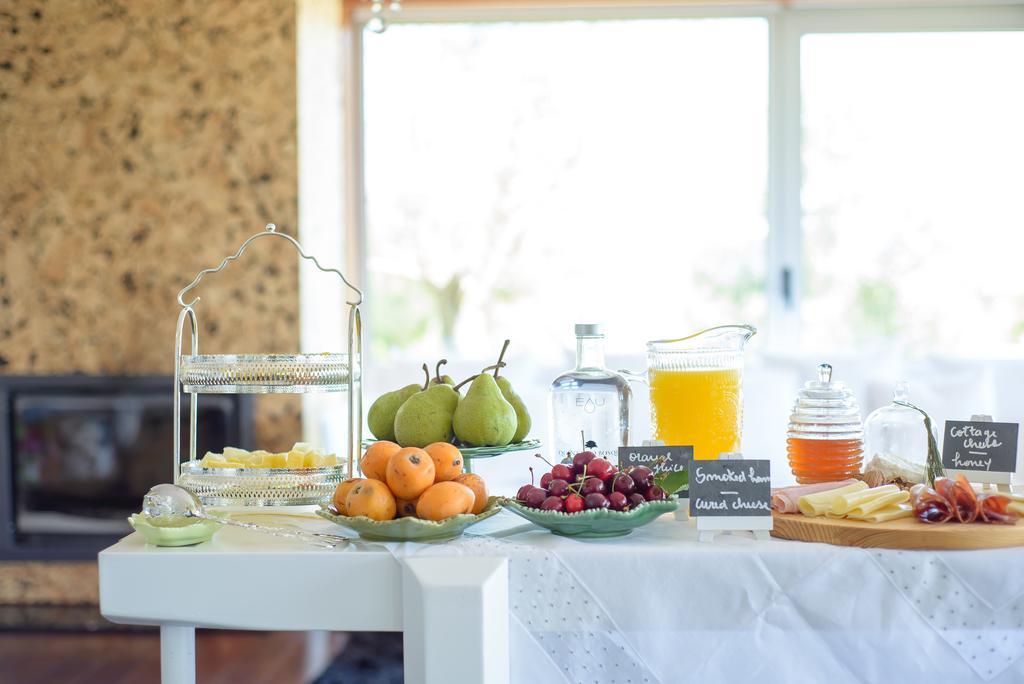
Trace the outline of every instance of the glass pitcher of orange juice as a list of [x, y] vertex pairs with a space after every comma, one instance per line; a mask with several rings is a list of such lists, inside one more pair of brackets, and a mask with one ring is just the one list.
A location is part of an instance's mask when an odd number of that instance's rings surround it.
[[646, 382], [649, 386], [653, 437], [667, 445], [693, 445], [695, 459], [716, 459], [723, 453], [740, 451], [742, 423], [742, 385], [743, 353], [746, 342], [756, 333], [756, 329], [746, 325], [728, 325], [708, 329], [683, 338], [647, 342], [647, 374], [625, 373], [628, 377]]

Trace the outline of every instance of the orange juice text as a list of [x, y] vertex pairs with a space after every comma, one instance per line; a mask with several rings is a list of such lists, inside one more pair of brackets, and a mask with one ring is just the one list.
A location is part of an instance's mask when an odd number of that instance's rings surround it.
[[693, 445], [695, 459], [717, 459], [722, 452], [739, 452], [742, 417], [741, 394], [741, 369], [734, 368], [710, 370], [669, 370], [651, 369], [650, 374], [650, 391], [652, 418], [655, 438], [667, 445]]

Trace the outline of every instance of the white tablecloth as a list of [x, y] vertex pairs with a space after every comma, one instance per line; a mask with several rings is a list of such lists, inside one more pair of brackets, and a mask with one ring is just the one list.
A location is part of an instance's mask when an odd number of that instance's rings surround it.
[[512, 682], [670, 683], [687, 681], [830, 682], [924, 681], [925, 672], [944, 682], [1022, 682], [1024, 674], [1024, 549], [954, 552], [868, 550], [776, 540], [755, 541], [750, 534], [727, 535], [699, 544], [692, 524], [665, 517], [626, 537], [602, 540], [576, 540], [555, 536], [505, 512], [471, 529], [474, 534], [443, 544], [388, 544], [395, 555], [499, 554], [509, 556], [512, 624]]

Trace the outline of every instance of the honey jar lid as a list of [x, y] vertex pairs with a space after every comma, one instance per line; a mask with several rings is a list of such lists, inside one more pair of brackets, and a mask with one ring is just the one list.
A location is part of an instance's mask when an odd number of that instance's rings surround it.
[[818, 379], [806, 382], [796, 397], [790, 418], [788, 436], [807, 439], [860, 439], [863, 433], [859, 405], [852, 391], [843, 383], [832, 379], [832, 365], [824, 363], [818, 366]]

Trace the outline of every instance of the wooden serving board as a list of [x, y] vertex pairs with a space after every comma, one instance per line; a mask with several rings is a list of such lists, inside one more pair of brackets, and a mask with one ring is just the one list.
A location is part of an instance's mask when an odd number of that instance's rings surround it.
[[922, 550], [975, 549], [1024, 546], [1024, 520], [1014, 525], [945, 523], [941, 524], [925, 524], [912, 517], [878, 523], [820, 517], [808, 517], [801, 514], [785, 514], [773, 513], [774, 524], [771, 533], [776, 538], [867, 548], [916, 549]]

